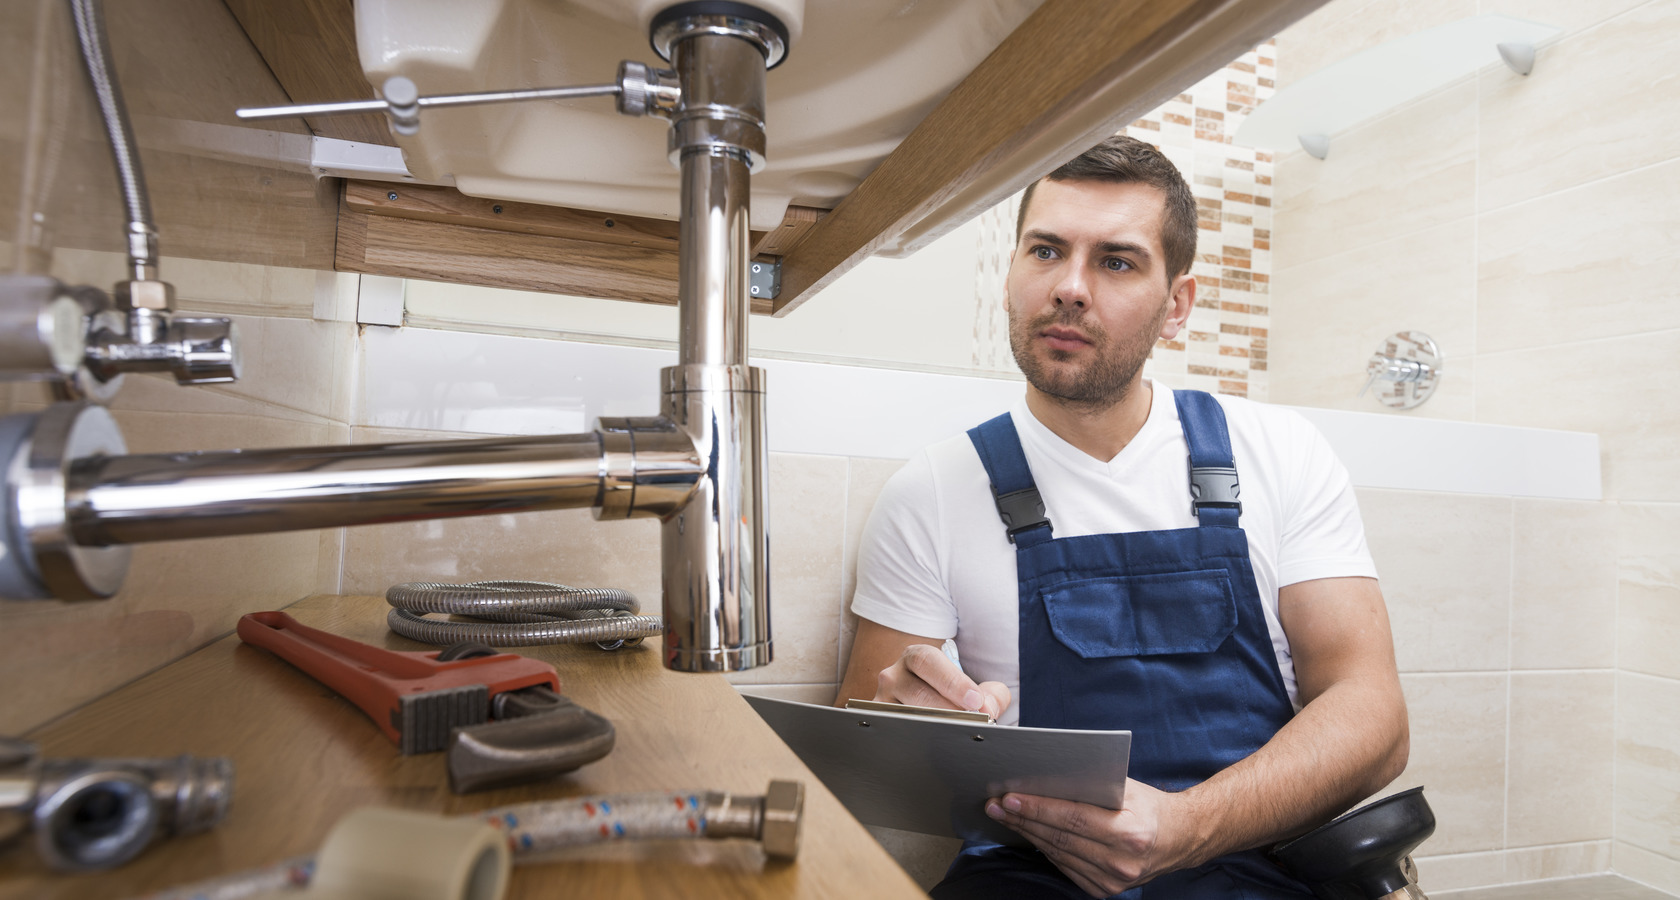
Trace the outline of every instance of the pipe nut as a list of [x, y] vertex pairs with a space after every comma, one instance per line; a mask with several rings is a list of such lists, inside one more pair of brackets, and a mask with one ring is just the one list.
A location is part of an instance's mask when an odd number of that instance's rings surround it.
[[771, 782], [764, 799], [761, 841], [766, 854], [773, 858], [789, 860], [797, 858], [801, 837], [805, 789], [802, 782], [786, 780], [776, 780]]
[[157, 280], [130, 280], [117, 283], [114, 293], [118, 305], [138, 309], [167, 310], [174, 308], [175, 293], [172, 284]]
[[681, 89], [674, 71], [657, 69], [642, 63], [627, 60], [620, 63], [617, 79], [620, 87], [617, 102], [618, 112], [632, 116], [652, 115], [669, 118], [681, 101]]

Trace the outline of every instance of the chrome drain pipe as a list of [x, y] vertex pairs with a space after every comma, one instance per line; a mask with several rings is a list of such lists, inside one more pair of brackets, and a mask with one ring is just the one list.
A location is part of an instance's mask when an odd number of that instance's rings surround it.
[[671, 115], [668, 151], [681, 170], [682, 198], [679, 239], [679, 365], [663, 370], [664, 416], [691, 438], [708, 472], [686, 504], [663, 522], [663, 613], [666, 624], [665, 666], [675, 670], [718, 673], [751, 668], [771, 662], [766, 488], [763, 371], [746, 366], [750, 173], [765, 163], [764, 109], [766, 60], [781, 59], [787, 39], [773, 18], [764, 23], [735, 15], [684, 14], [702, 4], [685, 4], [652, 21], [653, 48], [672, 62], [681, 86], [681, 100]]

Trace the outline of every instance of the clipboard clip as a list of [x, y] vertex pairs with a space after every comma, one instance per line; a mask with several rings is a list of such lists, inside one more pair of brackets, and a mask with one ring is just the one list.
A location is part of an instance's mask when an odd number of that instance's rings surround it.
[[996, 720], [984, 711], [961, 710], [910, 705], [883, 701], [848, 699], [845, 705], [846, 710], [892, 713], [938, 719], [990, 724], [996, 724]]

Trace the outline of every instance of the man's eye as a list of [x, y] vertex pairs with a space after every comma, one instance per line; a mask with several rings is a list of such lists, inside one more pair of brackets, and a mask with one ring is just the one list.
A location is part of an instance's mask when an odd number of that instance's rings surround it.
[[1103, 263], [1106, 268], [1111, 271], [1124, 271], [1132, 268], [1131, 264], [1127, 261], [1120, 258], [1106, 258]]
[[1048, 260], [1053, 258], [1054, 252], [1051, 248], [1042, 246], [1034, 248], [1033, 253], [1035, 257], [1040, 260]]

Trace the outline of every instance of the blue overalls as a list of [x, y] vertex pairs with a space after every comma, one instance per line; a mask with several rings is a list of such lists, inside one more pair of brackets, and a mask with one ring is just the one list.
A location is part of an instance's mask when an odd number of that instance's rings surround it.
[[[1189, 450], [1191, 499], [1199, 525], [1185, 529], [1054, 538], [1011, 418], [1007, 413], [969, 431], [990, 479], [999, 509], [1016, 549], [1019, 590], [1020, 725], [1081, 729], [1128, 729], [1133, 732], [1130, 777], [1165, 791], [1182, 791], [1249, 755], [1270, 739], [1293, 715], [1254, 580], [1246, 537], [1240, 527], [1236, 471], [1223, 410], [1208, 393], [1179, 390], [1174, 394]], [[932, 895], [937, 898], [1086, 897], [1037, 850], [972, 844], [964, 849]], [[1117, 896], [1133, 900], [1300, 900], [1313, 894], [1255, 851], [1227, 855], [1200, 867], [1167, 874]]]

